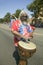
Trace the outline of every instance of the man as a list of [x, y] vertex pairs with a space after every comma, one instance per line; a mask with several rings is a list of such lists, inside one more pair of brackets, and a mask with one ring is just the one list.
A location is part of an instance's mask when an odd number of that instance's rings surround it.
[[[27, 22], [28, 17], [27, 13], [25, 11], [21, 11], [20, 16], [19, 14], [19, 19], [14, 21], [12, 24], [11, 29], [11, 31], [14, 35], [14, 44], [18, 55], [18, 42], [21, 40], [23, 41], [23, 40], [27, 41], [25, 40], [30, 40], [33, 36], [33, 30], [31, 28], [30, 23], [28, 26], [28, 20]], [[20, 56], [18, 56], [18, 57], [19, 57]]]

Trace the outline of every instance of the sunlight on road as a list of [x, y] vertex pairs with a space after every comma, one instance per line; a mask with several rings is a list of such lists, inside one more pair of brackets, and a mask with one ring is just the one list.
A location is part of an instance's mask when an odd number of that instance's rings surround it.
[[39, 33], [34, 33], [35, 35], [39, 35], [43, 36], [43, 34]]

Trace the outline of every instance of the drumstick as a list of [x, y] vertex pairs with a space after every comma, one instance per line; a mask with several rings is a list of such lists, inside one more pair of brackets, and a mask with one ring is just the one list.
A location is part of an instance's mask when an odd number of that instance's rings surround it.
[[28, 44], [30, 40], [28, 39], [26, 41]]

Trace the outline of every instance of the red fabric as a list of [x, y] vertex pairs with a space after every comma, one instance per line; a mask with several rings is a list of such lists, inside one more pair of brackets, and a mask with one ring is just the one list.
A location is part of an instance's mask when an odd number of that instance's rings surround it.
[[[11, 28], [12, 29], [16, 31], [18, 31], [20, 22], [21, 21], [17, 20], [13, 22]], [[14, 45], [17, 46], [18, 46], [18, 44], [19, 40], [15, 37], [14, 38]]]
[[17, 46], [18, 46], [18, 43], [19, 41], [15, 36], [14, 41], [14, 45]]
[[12, 29], [18, 31], [19, 25], [18, 26], [19, 22], [18, 20], [17, 20], [13, 22], [11, 28]]
[[32, 30], [35, 30], [35, 27], [33, 26], [31, 26]]

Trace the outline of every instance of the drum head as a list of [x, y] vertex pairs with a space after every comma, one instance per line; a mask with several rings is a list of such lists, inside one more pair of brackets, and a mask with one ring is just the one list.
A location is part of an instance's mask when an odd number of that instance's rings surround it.
[[36, 49], [36, 45], [35, 44], [31, 42], [27, 43], [22, 41], [19, 41], [19, 46], [20, 46], [25, 49], [28, 50], [32, 50]]

